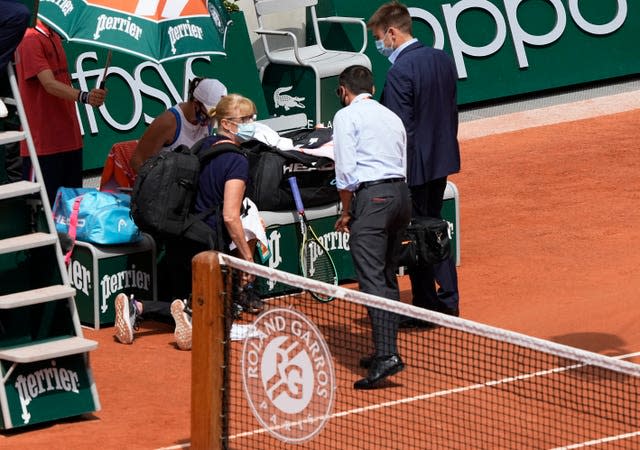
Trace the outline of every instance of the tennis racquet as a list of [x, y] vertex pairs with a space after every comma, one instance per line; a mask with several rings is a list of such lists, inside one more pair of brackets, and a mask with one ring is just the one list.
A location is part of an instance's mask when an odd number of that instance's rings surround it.
[[[302, 275], [308, 278], [336, 285], [338, 284], [337, 272], [333, 261], [327, 249], [319, 239], [313, 229], [308, 222], [306, 217], [296, 177], [294, 176], [288, 178], [298, 213], [299, 220], [302, 237], [302, 242], [299, 253]], [[328, 302], [334, 299], [329, 296], [315, 292], [310, 292], [315, 299], [321, 302]]]

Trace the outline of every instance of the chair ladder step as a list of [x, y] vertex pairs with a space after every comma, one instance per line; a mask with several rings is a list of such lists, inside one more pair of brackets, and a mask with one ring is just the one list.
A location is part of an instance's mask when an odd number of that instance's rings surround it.
[[0, 145], [8, 144], [21, 141], [26, 138], [26, 133], [23, 131], [4, 131], [0, 133]]
[[71, 286], [59, 285], [54, 285], [46, 287], [39, 288], [0, 296], [0, 309], [9, 309], [32, 305], [40, 303], [74, 297], [76, 293], [75, 289]]
[[37, 343], [9, 349], [0, 350], [0, 360], [6, 360], [18, 363], [28, 363], [76, 354], [89, 352], [97, 348], [98, 342], [80, 337], [75, 336], [41, 343]]
[[39, 232], [23, 235], [0, 240], [0, 254], [8, 253], [55, 244], [58, 239], [57, 234], [51, 234]]
[[18, 197], [31, 194], [38, 193], [40, 190], [40, 184], [34, 182], [26, 181], [19, 181], [17, 182], [1, 185], [0, 186], [0, 200]]

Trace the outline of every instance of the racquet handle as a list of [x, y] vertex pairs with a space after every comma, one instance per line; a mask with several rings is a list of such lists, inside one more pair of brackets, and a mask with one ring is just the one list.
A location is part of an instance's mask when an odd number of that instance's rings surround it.
[[297, 184], [297, 180], [295, 176], [292, 176], [288, 178], [289, 183], [291, 187], [292, 193], [298, 212], [302, 213], [304, 212], [304, 208], [301, 197], [299, 189]]
[[112, 56], [112, 52], [110, 48], [107, 54], [106, 61], [102, 76], [102, 79], [99, 84], [99, 89], [103, 89], [105, 88], [106, 78], [111, 62]]

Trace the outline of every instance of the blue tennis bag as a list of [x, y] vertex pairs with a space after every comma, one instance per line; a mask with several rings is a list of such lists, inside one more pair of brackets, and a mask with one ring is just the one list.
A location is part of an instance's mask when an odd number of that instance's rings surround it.
[[77, 240], [102, 245], [134, 243], [142, 239], [141, 232], [133, 221], [130, 215], [130, 196], [126, 194], [99, 191], [92, 188], [72, 188], [60, 187], [57, 193], [52, 212], [55, 225], [58, 232], [67, 233], [73, 241]]

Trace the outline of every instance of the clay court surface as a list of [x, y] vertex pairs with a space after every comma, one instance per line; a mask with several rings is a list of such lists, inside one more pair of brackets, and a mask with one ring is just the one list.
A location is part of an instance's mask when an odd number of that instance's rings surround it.
[[[468, 139], [461, 134], [463, 172], [450, 178], [460, 189], [462, 262], [459, 271], [462, 317], [612, 356], [640, 352], [640, 275], [640, 109], [620, 113]], [[190, 387], [191, 353], [175, 350], [171, 326], [145, 322], [131, 347], [113, 342], [113, 329], [85, 330], [85, 336], [100, 342], [99, 349], [91, 354], [91, 363], [103, 410], [88, 416], [0, 434], [0, 449], [154, 449], [188, 443], [190, 432]], [[402, 277], [403, 297], [410, 296], [408, 278]]]

